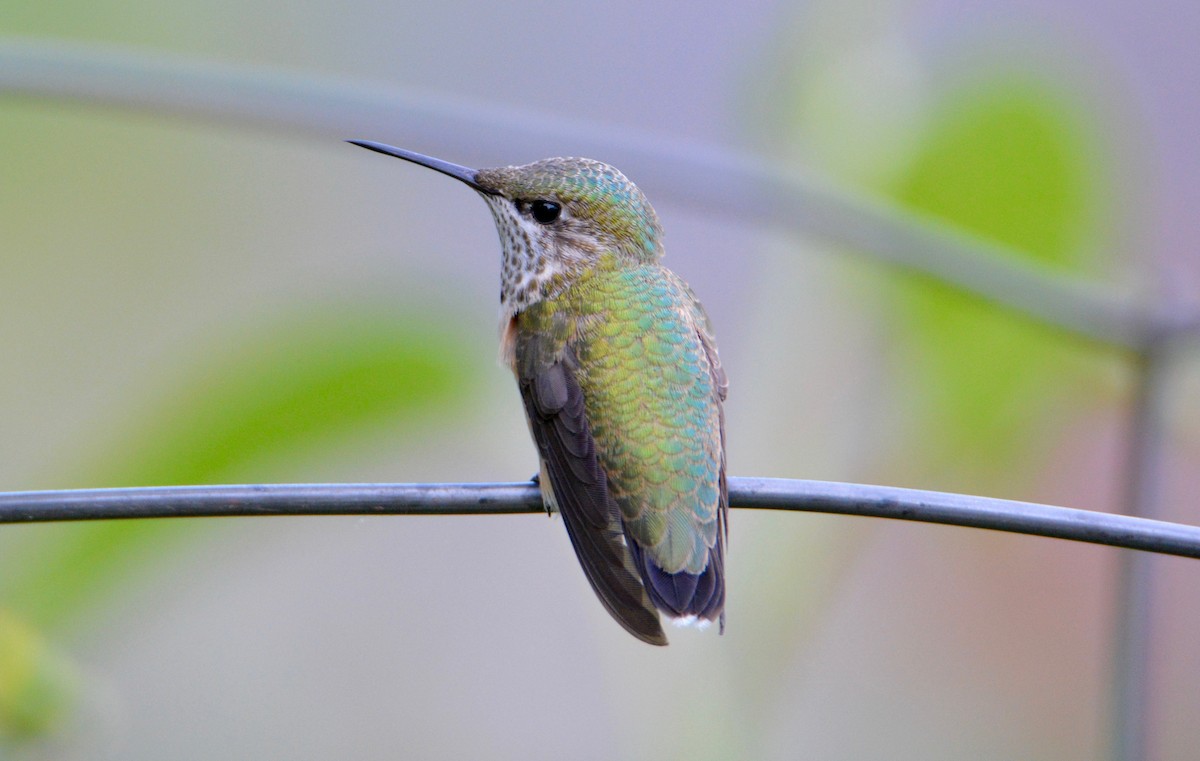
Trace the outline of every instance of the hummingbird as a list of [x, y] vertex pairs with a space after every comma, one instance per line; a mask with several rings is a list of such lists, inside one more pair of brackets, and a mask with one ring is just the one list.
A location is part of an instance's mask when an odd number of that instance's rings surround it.
[[483, 197], [496, 223], [502, 249], [500, 304], [500, 360], [514, 372], [540, 462], [538, 481], [547, 510], [559, 513], [587, 579], [607, 611], [632, 635], [652, 645], [668, 645], [658, 612], [679, 623], [724, 623], [727, 498], [723, 404], [728, 386], [707, 314], [687, 283], [659, 262], [664, 254], [661, 223], [645, 195], [615, 167], [585, 158], [551, 158], [520, 166], [474, 169], [378, 142], [350, 140], [352, 144], [427, 167], [465, 183]]

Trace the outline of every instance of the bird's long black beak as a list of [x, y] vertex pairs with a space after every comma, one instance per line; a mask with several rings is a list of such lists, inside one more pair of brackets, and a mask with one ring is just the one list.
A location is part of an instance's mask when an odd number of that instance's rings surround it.
[[434, 170], [459, 180], [480, 192], [495, 195], [495, 191], [480, 186], [476, 180], [477, 170], [411, 151], [372, 141], [358, 140], [347, 140], [346, 142], [386, 155], [406, 160]]

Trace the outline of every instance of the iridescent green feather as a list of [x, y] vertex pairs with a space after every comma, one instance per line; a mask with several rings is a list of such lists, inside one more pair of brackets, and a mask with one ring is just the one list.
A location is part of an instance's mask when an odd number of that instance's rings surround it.
[[[584, 394], [587, 415], [600, 459], [630, 535], [666, 573], [704, 571], [717, 540], [722, 450], [718, 379], [701, 336], [709, 332], [705, 315], [686, 286], [672, 273], [653, 262], [632, 268], [600, 267], [579, 279], [558, 298], [541, 302], [522, 314], [521, 330], [555, 335], [577, 360], [575, 375]], [[562, 315], [570, 315], [571, 329], [565, 331]]]

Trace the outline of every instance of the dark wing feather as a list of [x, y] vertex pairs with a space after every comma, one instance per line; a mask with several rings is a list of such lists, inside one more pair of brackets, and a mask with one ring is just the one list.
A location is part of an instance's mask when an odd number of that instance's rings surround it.
[[674, 617], [685, 617], [692, 616], [710, 621], [718, 619], [723, 632], [725, 591], [724, 580], [724, 517], [719, 517], [718, 537], [708, 564], [700, 574], [691, 574], [685, 571], [673, 573], [666, 572], [633, 540], [629, 540], [629, 546], [646, 582], [650, 597], [656, 607]]
[[626, 544], [619, 508], [609, 493], [607, 478], [599, 462], [585, 413], [583, 394], [568, 364], [571, 357], [569, 349], [564, 356], [546, 366], [529, 369], [517, 378], [532, 432], [570, 539], [587, 578], [606, 609], [631, 634], [650, 644], [667, 645], [656, 608], [643, 585]]

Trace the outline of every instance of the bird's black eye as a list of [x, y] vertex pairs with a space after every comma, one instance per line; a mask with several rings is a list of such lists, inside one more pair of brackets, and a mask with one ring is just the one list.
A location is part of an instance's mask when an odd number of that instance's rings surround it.
[[534, 220], [543, 225], [549, 225], [558, 219], [562, 210], [561, 205], [553, 201], [541, 200], [536, 200], [530, 203], [530, 210]]

